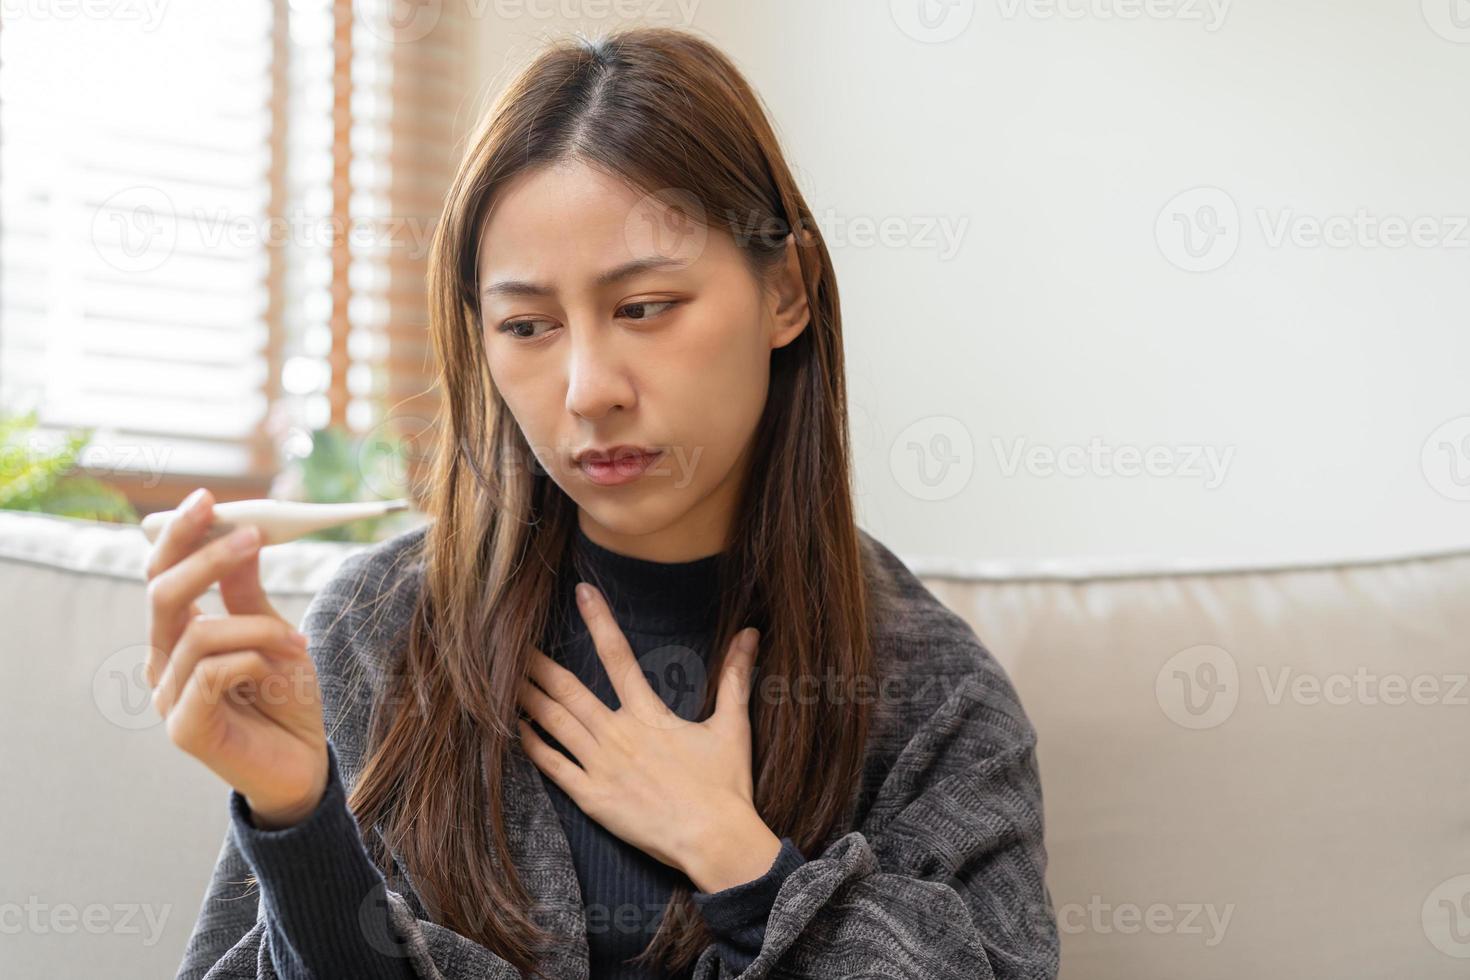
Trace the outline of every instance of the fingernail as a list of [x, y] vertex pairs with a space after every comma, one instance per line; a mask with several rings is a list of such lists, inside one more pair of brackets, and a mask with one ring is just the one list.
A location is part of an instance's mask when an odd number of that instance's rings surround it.
[[256, 548], [259, 538], [258, 529], [253, 525], [247, 525], [234, 530], [229, 536], [229, 543], [232, 549], [241, 554], [248, 553]]
[[591, 586], [585, 583], [579, 583], [576, 587], [576, 597], [579, 602], [586, 605], [592, 601], [592, 590]]
[[193, 513], [197, 512], [204, 493], [204, 488], [201, 487], [196, 489], [188, 495], [180, 507], [180, 510], [189, 513]]
[[303, 649], [307, 648], [308, 644], [308, 640], [306, 636], [299, 631], [292, 629], [290, 636], [291, 641]]
[[759, 636], [759, 630], [753, 627], [745, 629], [739, 641], [742, 652], [749, 653], [755, 649]]

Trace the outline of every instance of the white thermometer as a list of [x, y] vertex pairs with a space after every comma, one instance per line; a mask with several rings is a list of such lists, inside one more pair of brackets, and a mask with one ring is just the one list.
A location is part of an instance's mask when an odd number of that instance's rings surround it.
[[[242, 525], [255, 525], [261, 532], [261, 546], [284, 543], [309, 533], [349, 522], [408, 509], [411, 501], [399, 500], [334, 503], [317, 503], [275, 500], [262, 498], [221, 502], [213, 505], [214, 521], [205, 531], [202, 543], [206, 543]], [[179, 513], [176, 509], [145, 515], [139, 523], [148, 541], [154, 542], [168, 521]]]

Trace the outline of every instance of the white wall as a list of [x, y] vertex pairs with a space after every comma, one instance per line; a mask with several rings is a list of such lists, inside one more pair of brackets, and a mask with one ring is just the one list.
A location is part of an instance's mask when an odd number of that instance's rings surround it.
[[[951, 559], [1270, 562], [1356, 556], [1470, 545], [1470, 461], [1470, 102], [1470, 12], [1461, 0], [1248, 0], [948, 0], [925, 0], [949, 40], [926, 39], [916, 0], [468, 0], [483, 103], [549, 31], [611, 29], [624, 21], [609, 11], [641, 11], [640, 21], [691, 26], [729, 51], [766, 101], [836, 260], [843, 303], [862, 524], [902, 555]], [[1106, 449], [1161, 447], [1160, 474], [1127, 476], [1084, 458], [1077, 476], [1010, 461], [1016, 443], [1044, 451], [1085, 451], [1095, 436]], [[1305, 235], [1361, 211], [1375, 222], [1420, 220], [1424, 242], [1393, 247], [1394, 230], [1348, 231], [1346, 246], [1323, 246]], [[1225, 230], [1192, 271], [1174, 213], [1200, 223], [1213, 205]], [[1298, 241], [1272, 244], [1282, 217], [1296, 224]], [[1191, 461], [1193, 453], [1215, 453], [1218, 470]], [[915, 464], [926, 453], [932, 487]], [[1467, 27], [1449, 18], [1458, 1]], [[870, 233], [888, 221], [887, 242]]]

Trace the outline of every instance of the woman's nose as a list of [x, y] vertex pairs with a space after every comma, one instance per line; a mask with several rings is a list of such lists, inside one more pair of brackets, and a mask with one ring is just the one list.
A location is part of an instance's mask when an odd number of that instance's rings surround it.
[[597, 419], [614, 409], [631, 407], [635, 399], [635, 391], [613, 337], [609, 336], [611, 328], [594, 327], [579, 329], [572, 327], [568, 350], [566, 406], [569, 412], [590, 419]]

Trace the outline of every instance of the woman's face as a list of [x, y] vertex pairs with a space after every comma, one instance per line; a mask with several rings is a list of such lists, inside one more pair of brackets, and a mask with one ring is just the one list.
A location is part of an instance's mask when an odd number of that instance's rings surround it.
[[[580, 526], [595, 542], [626, 554], [658, 561], [688, 561], [723, 549], [768, 391], [770, 352], [796, 338], [809, 320], [793, 239], [787, 240], [787, 259], [777, 280], [763, 289], [729, 234], [679, 216], [664, 202], [693, 200], [679, 193], [651, 195], [578, 161], [523, 172], [503, 189], [482, 229], [477, 273], [489, 372], [541, 466], [578, 505]], [[588, 469], [573, 461], [577, 452], [618, 446], [662, 450], [652, 465], [625, 482], [601, 483], [595, 478], [637, 473], [639, 459], [631, 450], [613, 454], [611, 466]]]

